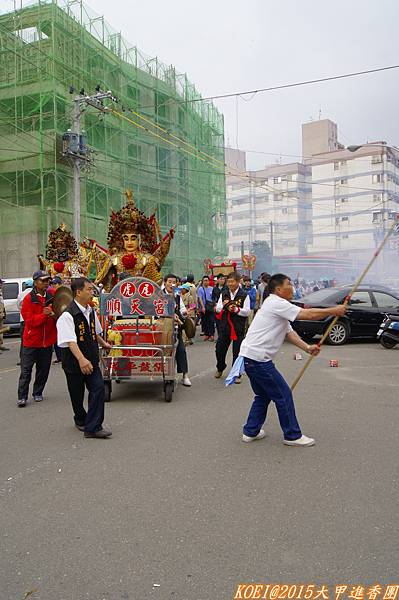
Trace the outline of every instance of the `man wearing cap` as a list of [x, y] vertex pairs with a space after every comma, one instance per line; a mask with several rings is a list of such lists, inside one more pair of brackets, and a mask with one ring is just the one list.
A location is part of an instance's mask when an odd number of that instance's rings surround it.
[[51, 278], [49, 274], [39, 269], [33, 275], [33, 290], [23, 298], [21, 310], [22, 317], [25, 323], [22, 342], [23, 346], [22, 350], [21, 371], [18, 388], [18, 407], [25, 407], [28, 400], [29, 390], [33, 366], [36, 365], [36, 371], [33, 389], [33, 399], [37, 402], [43, 401], [43, 391], [47, 381], [51, 365], [52, 347], [56, 341], [56, 329], [52, 305], [52, 296], [48, 291]]

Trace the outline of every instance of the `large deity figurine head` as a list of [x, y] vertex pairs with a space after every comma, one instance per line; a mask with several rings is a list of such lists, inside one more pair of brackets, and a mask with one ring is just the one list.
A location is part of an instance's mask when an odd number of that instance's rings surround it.
[[122, 236], [124, 248], [128, 254], [129, 253], [135, 252], [140, 250], [140, 235], [135, 233], [129, 232], [124, 232]]
[[112, 254], [132, 254], [138, 252], [143, 252], [152, 253], [157, 243], [156, 237], [152, 226], [149, 219], [135, 206], [132, 193], [129, 189], [126, 193], [127, 199], [126, 205], [116, 212], [112, 210], [111, 214], [108, 235], [108, 248]]
[[46, 248], [46, 258], [51, 261], [66, 261], [75, 257], [78, 253], [78, 247], [76, 241], [70, 232], [66, 230], [65, 224], [62, 223], [58, 228], [54, 230], [49, 234], [48, 241]]

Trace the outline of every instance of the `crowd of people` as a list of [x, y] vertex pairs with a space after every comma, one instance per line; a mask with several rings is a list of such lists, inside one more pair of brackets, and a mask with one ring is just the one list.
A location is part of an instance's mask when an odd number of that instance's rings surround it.
[[[183, 279], [169, 272], [162, 280], [163, 293], [174, 297], [176, 309], [176, 369], [185, 388], [190, 386], [187, 346], [193, 343], [193, 335], [187, 335], [186, 320], [191, 320], [195, 329], [200, 326], [203, 342], [215, 342], [215, 378], [220, 379], [227, 368], [226, 355], [232, 345], [232, 369], [227, 378], [228, 383], [241, 384], [243, 372], [248, 376], [255, 398], [243, 430], [243, 442], [250, 442], [265, 437], [263, 428], [269, 403], [273, 401], [276, 406], [286, 445], [307, 446], [315, 444], [313, 439], [303, 435], [297, 420], [291, 390], [275, 366], [273, 361], [285, 339], [309, 354], [317, 355], [319, 346], [306, 344], [293, 330], [290, 323], [296, 319], [319, 319], [328, 315], [341, 316], [347, 310], [342, 306], [326, 309], [302, 309], [289, 302], [299, 293], [306, 293], [309, 286], [320, 282], [307, 282], [297, 279], [293, 281], [286, 275], [262, 273], [256, 283], [248, 276], [233, 271], [226, 275], [219, 273], [215, 278], [205, 274], [197, 283], [191, 273]], [[53, 349], [56, 353], [55, 363], [62, 362], [76, 426], [88, 438], [109, 438], [113, 432], [103, 424], [105, 393], [103, 380], [99, 364], [99, 346], [111, 351], [113, 345], [106, 341], [99, 319], [93, 307], [94, 284], [85, 276], [72, 279], [71, 286], [73, 300], [57, 321], [52, 307], [55, 290], [63, 283], [60, 277], [52, 278], [46, 271], [38, 270], [25, 284], [26, 288], [18, 299], [21, 315], [21, 339], [20, 362], [21, 369], [18, 386], [18, 407], [27, 406], [33, 367], [36, 366], [32, 395], [34, 402], [41, 402], [51, 366]], [[88, 391], [88, 410], [84, 408], [85, 387]], [[322, 287], [327, 287], [335, 283], [325, 281]]]

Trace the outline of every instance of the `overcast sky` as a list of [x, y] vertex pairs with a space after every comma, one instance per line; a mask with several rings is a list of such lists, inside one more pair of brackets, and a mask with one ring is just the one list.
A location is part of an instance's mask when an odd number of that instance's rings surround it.
[[[201, 94], [207, 96], [258, 88], [391, 65], [399, 63], [399, 0], [202, 0], [198, 3], [187, 0], [89, 0], [88, 5], [101, 15], [131, 43], [147, 54], [159, 57], [163, 62], [174, 65], [181, 72], [186, 72]], [[385, 139], [390, 144], [399, 145], [399, 69], [350, 79], [261, 94], [247, 100], [231, 98], [215, 102], [225, 117], [226, 145], [261, 152], [299, 155], [301, 151], [301, 124], [311, 119], [330, 118], [338, 123], [340, 141], [345, 144]], [[260, 168], [267, 163], [275, 162], [277, 157], [251, 153], [247, 160], [251, 168]], [[282, 156], [283, 163], [296, 159], [288, 156]]]

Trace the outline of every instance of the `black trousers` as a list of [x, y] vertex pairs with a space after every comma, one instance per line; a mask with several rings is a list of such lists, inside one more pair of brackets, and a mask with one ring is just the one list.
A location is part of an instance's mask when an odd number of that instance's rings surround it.
[[23, 335], [24, 331], [25, 323], [23, 320], [21, 323], [20, 321], [20, 348], [19, 353], [20, 363], [22, 363], [22, 358], [23, 340]]
[[35, 381], [33, 387], [33, 396], [41, 396], [47, 381], [51, 365], [52, 350], [52, 346], [45, 348], [34, 348], [23, 346], [22, 349], [21, 370], [18, 387], [18, 399], [28, 399], [30, 382], [32, 374], [33, 366], [36, 365]]
[[[216, 343], [216, 348], [215, 348], [217, 364], [217, 370], [221, 372], [226, 368], [226, 355], [231, 343], [230, 336], [230, 331], [224, 330], [226, 329], [221, 329]], [[246, 334], [236, 334], [238, 339], [233, 341], [233, 364], [239, 354], [241, 344]]]
[[213, 311], [206, 311], [202, 316], [203, 330], [204, 334], [209, 337], [213, 337], [215, 332], [215, 316]]
[[177, 369], [177, 373], [188, 373], [188, 362], [185, 344], [184, 343], [182, 333], [183, 332], [179, 331], [178, 339], [178, 343], [176, 349], [175, 357]]
[[[82, 373], [65, 373], [70, 397], [74, 414], [75, 423], [80, 426], [85, 426], [85, 431], [90, 432], [94, 432], [101, 429], [104, 418], [104, 408], [105, 394], [104, 383], [100, 368], [98, 365], [93, 368], [93, 373], [89, 375], [85, 375]], [[88, 391], [88, 410], [86, 411], [83, 404], [84, 400], [85, 386]]]

